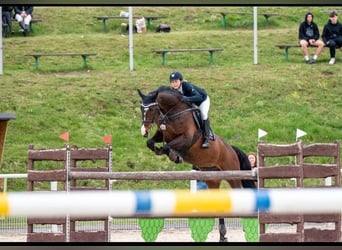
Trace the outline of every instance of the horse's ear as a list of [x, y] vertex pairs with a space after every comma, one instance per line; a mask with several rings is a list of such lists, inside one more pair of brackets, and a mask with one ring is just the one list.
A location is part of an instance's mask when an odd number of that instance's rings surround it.
[[147, 96], [143, 94], [140, 89], [137, 89], [139, 96], [143, 99]]

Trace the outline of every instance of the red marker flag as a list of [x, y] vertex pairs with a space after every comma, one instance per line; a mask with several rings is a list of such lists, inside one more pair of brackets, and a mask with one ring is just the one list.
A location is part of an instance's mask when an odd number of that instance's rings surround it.
[[58, 137], [61, 138], [63, 140], [67, 141], [68, 143], [69, 139], [69, 134], [70, 133], [66, 132], [62, 134]]
[[112, 136], [110, 135], [106, 135], [108, 136], [104, 136], [102, 139], [105, 143], [110, 144], [112, 144]]

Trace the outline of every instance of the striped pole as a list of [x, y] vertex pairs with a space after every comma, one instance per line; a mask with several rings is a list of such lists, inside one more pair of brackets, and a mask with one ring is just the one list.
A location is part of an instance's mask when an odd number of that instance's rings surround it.
[[62, 217], [67, 215], [71, 216], [99, 216], [128, 217], [211, 217], [239, 214], [250, 214], [258, 211], [281, 214], [316, 213], [340, 213], [342, 208], [342, 188], [305, 188], [292, 190], [286, 189], [270, 189], [264, 190], [242, 189], [218, 190], [200, 190], [195, 193], [187, 190], [123, 191], [75, 191], [67, 193], [63, 191], [57, 192], [13, 192], [0, 194], [0, 216]]

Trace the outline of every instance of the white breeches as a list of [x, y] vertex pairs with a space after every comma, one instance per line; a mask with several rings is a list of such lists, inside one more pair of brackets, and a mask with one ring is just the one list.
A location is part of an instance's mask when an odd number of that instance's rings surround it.
[[210, 106], [210, 99], [208, 95], [206, 99], [206, 100], [202, 102], [200, 106], [199, 107], [201, 114], [203, 120], [207, 120], [208, 118], [208, 114]]

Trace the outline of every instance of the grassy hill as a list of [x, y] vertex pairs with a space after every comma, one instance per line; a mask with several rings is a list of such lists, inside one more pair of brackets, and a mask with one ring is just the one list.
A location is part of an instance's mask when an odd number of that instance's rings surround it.
[[[140, 110], [140, 99], [136, 91], [139, 87], [146, 93], [163, 84], [168, 84], [169, 73], [176, 69], [182, 72], [187, 80], [205, 88], [211, 97], [210, 119], [214, 131], [230, 143], [246, 151], [256, 151], [257, 141], [257, 129], [261, 128], [269, 133], [265, 139], [270, 143], [291, 143], [295, 141], [295, 132], [297, 127], [308, 133], [303, 139], [304, 143], [329, 142], [342, 138], [341, 70], [342, 60], [342, 51], [337, 51], [337, 64], [328, 66], [329, 52], [326, 48], [315, 65], [306, 65], [298, 48], [291, 49], [289, 60], [285, 60], [283, 51], [274, 46], [281, 43], [297, 43], [297, 32], [299, 24], [308, 10], [312, 11], [321, 30], [327, 19], [327, 11], [332, 7], [259, 7], [258, 12], [279, 13], [267, 22], [263, 16], [258, 16], [258, 65], [253, 64], [253, 15], [228, 15], [226, 28], [222, 28], [220, 11], [254, 11], [251, 7], [134, 7], [134, 15], [164, 16], [165, 18], [154, 21], [147, 34], [134, 34], [134, 71], [129, 72], [129, 37], [121, 34], [121, 20], [107, 20], [107, 31], [102, 30], [102, 23], [92, 17], [99, 15], [118, 15], [125, 7], [39, 7], [35, 8], [34, 17], [43, 19], [42, 23], [33, 24], [34, 30], [27, 38], [18, 33], [3, 40], [3, 55], [4, 73], [0, 78], [0, 112], [14, 113], [18, 119], [9, 122], [1, 173], [25, 173], [27, 169], [27, 147], [32, 143], [37, 148], [60, 148], [65, 144], [58, 136], [66, 131], [70, 132], [70, 143], [83, 147], [103, 147], [102, 137], [110, 133], [113, 137], [113, 171], [159, 171], [191, 169], [189, 164], [176, 165], [164, 157], [156, 156], [146, 148], [146, 140], [140, 136], [141, 117]], [[210, 66], [208, 53], [167, 54], [166, 65], [161, 66], [161, 56], [151, 53], [151, 49], [174, 48], [200, 48], [221, 46], [225, 51], [214, 54], [214, 63]], [[97, 56], [88, 58], [89, 69], [82, 69], [81, 57], [41, 57], [39, 70], [34, 70], [34, 59], [23, 55], [33, 52], [96, 52]], [[184, 182], [160, 183], [134, 182], [134, 188], [183, 187], [189, 184]], [[155, 27], [161, 22], [171, 25], [171, 33], [155, 33]], [[25, 180], [10, 181], [10, 189], [26, 190]], [[118, 188], [132, 187], [130, 182], [118, 182]]]

